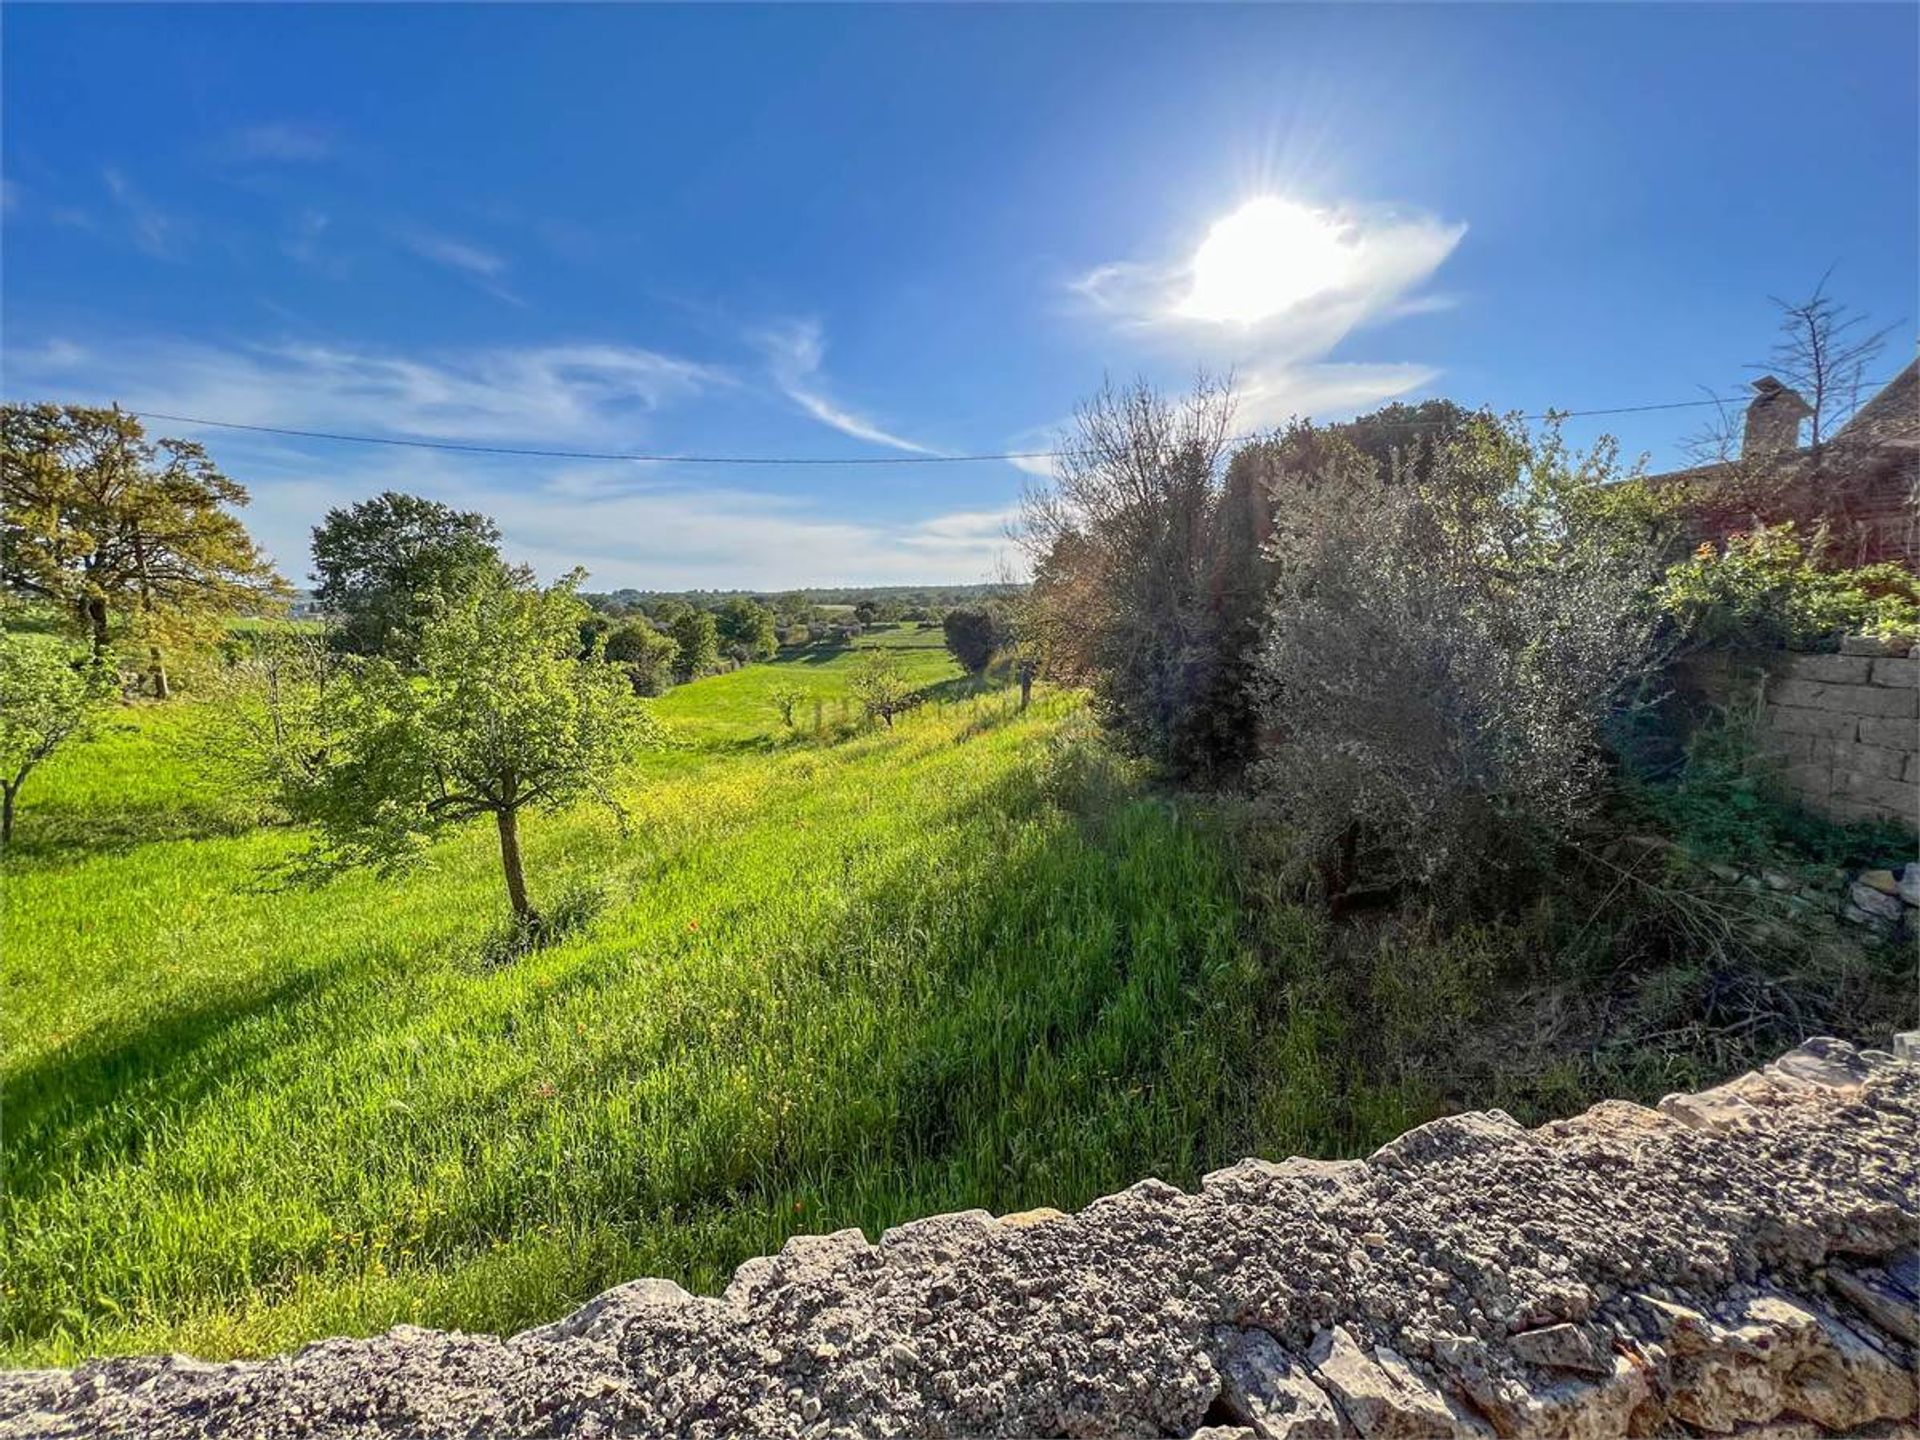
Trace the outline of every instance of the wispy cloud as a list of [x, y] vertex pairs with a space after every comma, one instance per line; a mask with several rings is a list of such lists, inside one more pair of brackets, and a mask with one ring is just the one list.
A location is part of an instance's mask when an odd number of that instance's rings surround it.
[[1440, 371], [1417, 363], [1328, 363], [1331, 353], [1357, 331], [1446, 304], [1420, 290], [1460, 244], [1467, 226], [1424, 214], [1349, 206], [1321, 210], [1268, 199], [1227, 218], [1191, 256], [1175, 260], [1117, 260], [1099, 265], [1071, 281], [1069, 289], [1142, 351], [1235, 374], [1239, 421], [1249, 429], [1277, 424], [1292, 416], [1357, 410], [1432, 383]]
[[821, 387], [821, 371], [825, 344], [817, 321], [796, 322], [762, 332], [757, 338], [776, 384], [786, 396], [813, 418], [851, 437], [912, 453], [939, 454], [931, 447], [893, 433], [831, 399]]
[[220, 157], [229, 161], [243, 163], [298, 163], [324, 161], [333, 155], [333, 143], [327, 134], [312, 127], [286, 122], [268, 122], [240, 128], [227, 136], [218, 147]]
[[402, 243], [415, 255], [433, 264], [453, 271], [496, 298], [517, 306], [525, 306], [525, 301], [507, 287], [505, 281], [510, 265], [506, 257], [477, 244], [426, 229], [410, 228], [399, 233]]
[[487, 443], [547, 443], [566, 448], [618, 448], [631, 445], [651, 415], [733, 382], [719, 367], [634, 346], [584, 343], [437, 352], [423, 357], [338, 346], [292, 344], [221, 347], [186, 342], [120, 341], [96, 345], [58, 339], [38, 351], [9, 354], [8, 386], [80, 399], [116, 399], [129, 407], [251, 424]]
[[186, 229], [184, 223], [164, 212], [148, 200], [119, 168], [108, 166], [101, 175], [108, 193], [127, 225], [134, 243], [145, 252], [159, 258], [175, 259]]
[[[363, 447], [211, 429], [198, 434], [253, 494], [246, 523], [290, 577], [306, 573], [310, 529], [332, 505], [391, 487], [491, 513], [503, 527], [509, 554], [551, 575], [585, 564], [596, 586], [791, 588], [834, 583], [972, 582], [991, 579], [1019, 557], [1004, 535], [1010, 515], [985, 506], [930, 502], [923, 512], [882, 520], [863, 507], [851, 516], [828, 489], [810, 496], [716, 479], [713, 471], [678, 472], [671, 464], [587, 461]], [[641, 449], [650, 416], [739, 383], [717, 367], [634, 347], [582, 344], [444, 352], [422, 357], [306, 344], [226, 348], [184, 343], [56, 339], [8, 352], [9, 397], [121, 402], [129, 408], [309, 430], [584, 449]], [[193, 435], [192, 426], [164, 422], [159, 433]]]

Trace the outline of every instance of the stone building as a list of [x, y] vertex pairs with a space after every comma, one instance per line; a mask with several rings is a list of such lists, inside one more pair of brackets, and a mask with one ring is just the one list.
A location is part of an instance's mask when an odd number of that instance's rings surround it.
[[1803, 534], [1826, 526], [1829, 563], [1851, 566], [1890, 560], [1920, 570], [1920, 361], [1915, 361], [1865, 404], [1839, 432], [1817, 446], [1801, 444], [1800, 434], [1812, 409], [1801, 395], [1770, 375], [1756, 382], [1746, 413], [1739, 456], [1725, 461], [1654, 476], [1651, 484], [1690, 486], [1689, 506], [1699, 539], [1712, 542], [1759, 524], [1792, 521]]

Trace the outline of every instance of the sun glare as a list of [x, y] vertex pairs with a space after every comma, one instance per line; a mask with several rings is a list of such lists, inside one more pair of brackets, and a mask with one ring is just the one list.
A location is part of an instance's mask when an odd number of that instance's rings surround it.
[[1214, 224], [1193, 258], [1191, 290], [1178, 311], [1189, 318], [1218, 322], [1256, 323], [1341, 284], [1352, 271], [1353, 256], [1343, 228], [1332, 215], [1279, 197], [1267, 196], [1252, 200]]

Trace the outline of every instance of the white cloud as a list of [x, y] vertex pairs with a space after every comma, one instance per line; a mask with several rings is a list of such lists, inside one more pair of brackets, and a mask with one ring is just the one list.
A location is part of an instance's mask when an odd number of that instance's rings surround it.
[[220, 157], [233, 161], [248, 163], [268, 162], [289, 163], [321, 161], [332, 156], [333, 146], [327, 135], [313, 128], [285, 122], [269, 122], [241, 128], [229, 135], [219, 148]]
[[409, 230], [402, 236], [407, 247], [416, 254], [435, 263], [486, 279], [498, 278], [506, 272], [509, 264], [503, 257], [472, 244], [424, 230]]
[[1440, 372], [1431, 366], [1409, 363], [1360, 364], [1327, 362], [1332, 352], [1358, 330], [1447, 304], [1419, 291], [1459, 245], [1467, 227], [1422, 214], [1346, 207], [1317, 210], [1269, 198], [1254, 201], [1216, 225], [1192, 255], [1181, 261], [1115, 261], [1096, 266], [1068, 287], [1135, 344], [1157, 355], [1235, 375], [1241, 425], [1260, 428], [1299, 415], [1358, 410], [1432, 383]]
[[825, 347], [819, 325], [808, 320], [765, 331], [756, 337], [767, 358], [770, 372], [781, 391], [813, 418], [851, 437], [909, 452], [929, 455], [940, 453], [924, 444], [892, 434], [871, 421], [831, 400], [819, 387], [819, 376]]
[[158, 258], [175, 258], [186, 228], [182, 222], [162, 211], [145, 198], [119, 168], [109, 166], [101, 174], [109, 195], [118, 207], [136, 245], [145, 252]]
[[[809, 497], [713, 479], [724, 472], [654, 463], [579, 461], [341, 445], [210, 428], [197, 434], [254, 496], [245, 521], [290, 579], [304, 580], [311, 529], [328, 509], [393, 487], [492, 514], [502, 526], [509, 554], [551, 576], [584, 564], [595, 588], [796, 587], [810, 584], [975, 582], [992, 579], [1019, 558], [1004, 534], [1009, 515], [988, 505], [932, 500], [921, 511], [890, 519], [836, 501], [828, 487]], [[657, 412], [739, 384], [726, 370], [635, 347], [587, 343], [442, 352], [420, 357], [313, 344], [226, 348], [180, 342], [76, 342], [57, 338], [8, 354], [8, 397], [120, 402], [133, 409], [307, 430], [611, 451], [644, 448], [643, 429]], [[188, 424], [156, 423], [158, 433], [195, 435]]]
[[88, 347], [59, 339], [41, 350], [9, 355], [9, 388], [81, 399], [116, 399], [132, 409], [212, 418], [243, 424], [431, 438], [476, 443], [548, 443], [569, 448], [630, 448], [638, 426], [659, 410], [733, 382], [717, 367], [632, 346], [585, 343], [443, 352], [422, 358], [314, 344], [262, 345], [231, 349], [185, 342], [119, 342]]
[[423, 452], [401, 455], [369, 453], [324, 462], [263, 447], [254, 458], [243, 443], [223, 446], [223, 464], [253, 489], [247, 524], [291, 578], [306, 574], [310, 531], [327, 509], [392, 487], [489, 514], [500, 523], [508, 556], [551, 578], [579, 564], [590, 570], [590, 588], [747, 588], [774, 590], [829, 584], [972, 583], [993, 579], [1018, 557], [1004, 535], [1006, 513], [939, 511], [893, 521], [836, 517], [811, 500], [729, 485], [695, 484], [656, 467], [611, 463], [528, 462]]
[[493, 297], [519, 307], [525, 307], [526, 302], [504, 284], [510, 265], [506, 258], [479, 245], [424, 229], [412, 228], [400, 232], [400, 241], [415, 255], [435, 265], [451, 270]]

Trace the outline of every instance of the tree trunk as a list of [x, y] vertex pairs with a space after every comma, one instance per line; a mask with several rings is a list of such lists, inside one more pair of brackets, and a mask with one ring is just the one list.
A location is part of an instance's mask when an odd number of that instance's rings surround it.
[[14, 820], [17, 785], [0, 781], [0, 847], [10, 843]]
[[168, 700], [171, 694], [170, 685], [160, 648], [156, 646], [150, 646], [150, 676], [155, 699]]
[[532, 923], [537, 917], [528, 900], [517, 831], [517, 812], [511, 808], [495, 811], [506, 883], [514, 913], [524, 922]]
[[109, 618], [107, 605], [103, 596], [87, 596], [81, 603], [82, 617], [91, 630], [92, 660], [97, 664], [104, 660], [109, 644], [108, 624]]
[[1020, 691], [1019, 710], [1023, 712], [1027, 710], [1029, 706], [1033, 677], [1031, 672], [1023, 668], [1019, 673], [1019, 685]]

